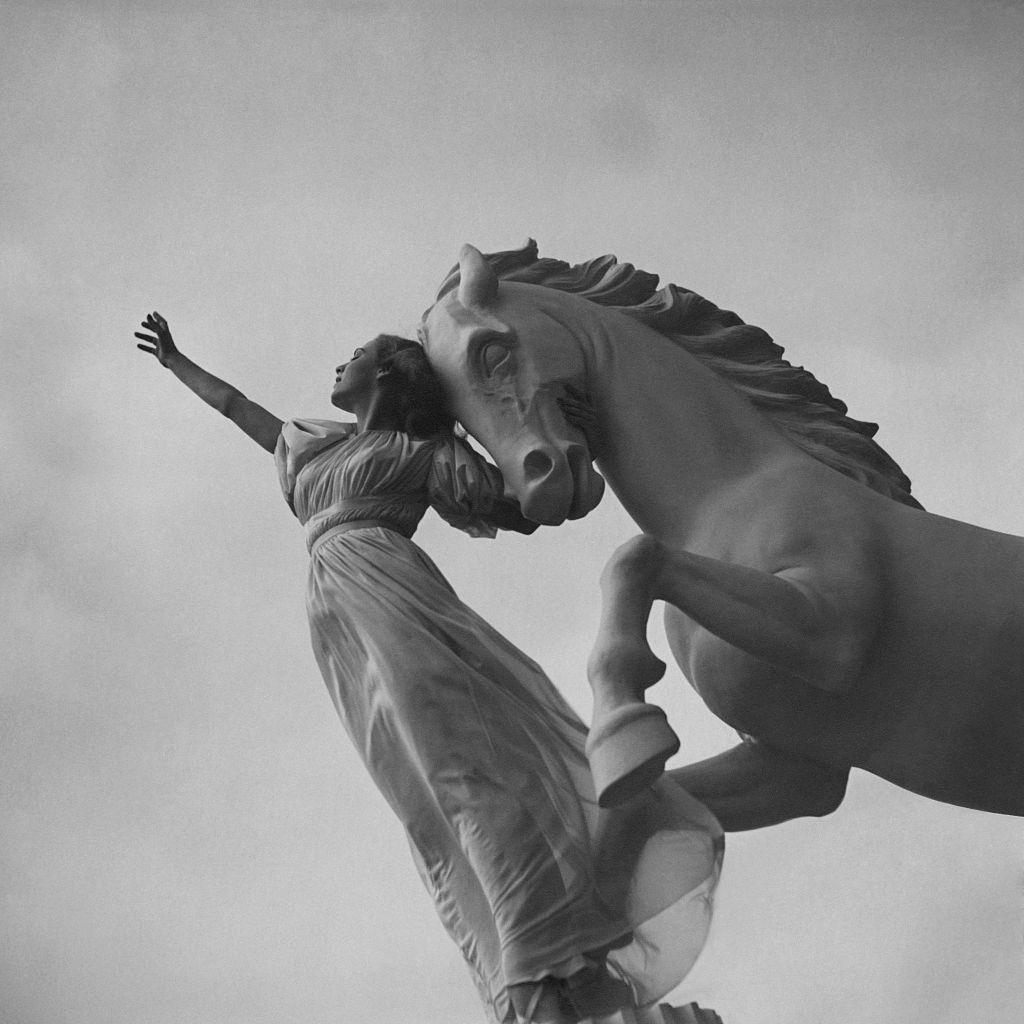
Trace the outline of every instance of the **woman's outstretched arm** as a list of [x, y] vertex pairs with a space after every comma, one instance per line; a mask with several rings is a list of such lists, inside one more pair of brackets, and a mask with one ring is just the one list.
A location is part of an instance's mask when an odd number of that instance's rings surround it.
[[161, 364], [171, 370], [177, 378], [206, 403], [227, 417], [263, 448], [273, 453], [282, 427], [282, 421], [262, 407], [248, 399], [233, 386], [207, 372], [177, 350], [166, 321], [157, 311], [149, 314], [141, 326], [150, 333], [135, 332], [135, 337], [140, 340], [139, 349], [155, 356]]

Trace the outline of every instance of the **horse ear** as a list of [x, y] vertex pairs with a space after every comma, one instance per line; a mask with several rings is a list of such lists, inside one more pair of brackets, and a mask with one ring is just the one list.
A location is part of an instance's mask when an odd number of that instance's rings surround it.
[[458, 300], [464, 307], [485, 307], [496, 299], [498, 287], [498, 278], [481, 253], [474, 247], [467, 244], [462, 247], [459, 256], [460, 281], [458, 291]]

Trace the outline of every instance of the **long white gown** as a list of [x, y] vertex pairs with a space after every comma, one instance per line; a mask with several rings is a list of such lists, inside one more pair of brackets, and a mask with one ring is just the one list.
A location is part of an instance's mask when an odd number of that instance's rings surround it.
[[[446, 520], [476, 536], [494, 536], [486, 517], [503, 499], [499, 472], [458, 439], [422, 440], [393, 430], [355, 433], [351, 424], [295, 419], [284, 425], [276, 454], [282, 489], [306, 532], [310, 555], [307, 603], [314, 652], [335, 707], [377, 785], [406, 829], [417, 867], [446, 929], [461, 949], [494, 1024], [514, 1020], [505, 987], [550, 976], [567, 977], [587, 964], [586, 954], [606, 954], [610, 972], [628, 983], [633, 1006], [651, 1004], [679, 983], [702, 948], [710, 921], [711, 897], [721, 867], [722, 831], [708, 810], [668, 780], [619, 810], [598, 809], [584, 752], [586, 728], [539, 667], [460, 601], [436, 566], [408, 537], [431, 504]], [[396, 526], [338, 530], [345, 521], [384, 519]]]

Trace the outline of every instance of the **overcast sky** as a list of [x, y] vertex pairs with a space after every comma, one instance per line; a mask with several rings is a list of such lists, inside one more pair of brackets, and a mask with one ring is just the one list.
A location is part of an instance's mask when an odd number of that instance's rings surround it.
[[[577, 261], [608, 252], [701, 293], [763, 327], [879, 432], [929, 510], [1024, 534], [1024, 435], [1021, 424], [1024, 218], [1024, 9], [1009, 0], [868, 4], [823, 2], [140, 3], [7, 0], [0, 12], [0, 340], [3, 358], [3, 720], [0, 738], [0, 1018], [7, 1024], [477, 1024], [484, 1019], [466, 971], [421, 888], [401, 833], [338, 724], [310, 652], [302, 599], [307, 559], [301, 533], [278, 492], [271, 459], [135, 349], [132, 331], [152, 308], [168, 317], [181, 349], [282, 416], [327, 416], [334, 365], [377, 331], [411, 331], [464, 241], [495, 250], [537, 237], [542, 254]], [[728, 1024], [1012, 1024], [1023, 1002], [1020, 822], [934, 804], [856, 772], [845, 805], [832, 817], [731, 837], [711, 941], [676, 999], [713, 1005]], [[467, 601], [542, 664], [586, 716], [585, 656], [597, 620], [597, 578], [605, 557], [635, 530], [611, 497], [586, 521], [524, 537], [475, 542], [430, 518], [418, 538]], [[652, 696], [668, 708], [691, 760], [734, 742], [674, 669]]]

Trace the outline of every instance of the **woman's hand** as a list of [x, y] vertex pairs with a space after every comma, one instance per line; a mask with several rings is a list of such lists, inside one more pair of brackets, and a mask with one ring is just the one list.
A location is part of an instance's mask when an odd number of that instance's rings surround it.
[[136, 346], [141, 350], [156, 357], [162, 365], [169, 368], [175, 377], [206, 403], [231, 420], [262, 447], [273, 453], [282, 428], [282, 421], [257, 404], [249, 400], [236, 388], [200, 367], [176, 348], [167, 321], [155, 310], [140, 325], [149, 333], [135, 332], [134, 336], [142, 342]]
[[604, 444], [603, 433], [588, 395], [566, 383], [563, 396], [556, 401], [568, 423], [582, 433], [586, 439], [592, 461], [600, 457]]
[[170, 358], [178, 353], [167, 322], [159, 313], [155, 311], [149, 314], [141, 326], [152, 333], [148, 334], [136, 332], [134, 336], [147, 344], [138, 344], [136, 348], [155, 356], [164, 367], [168, 366]]

